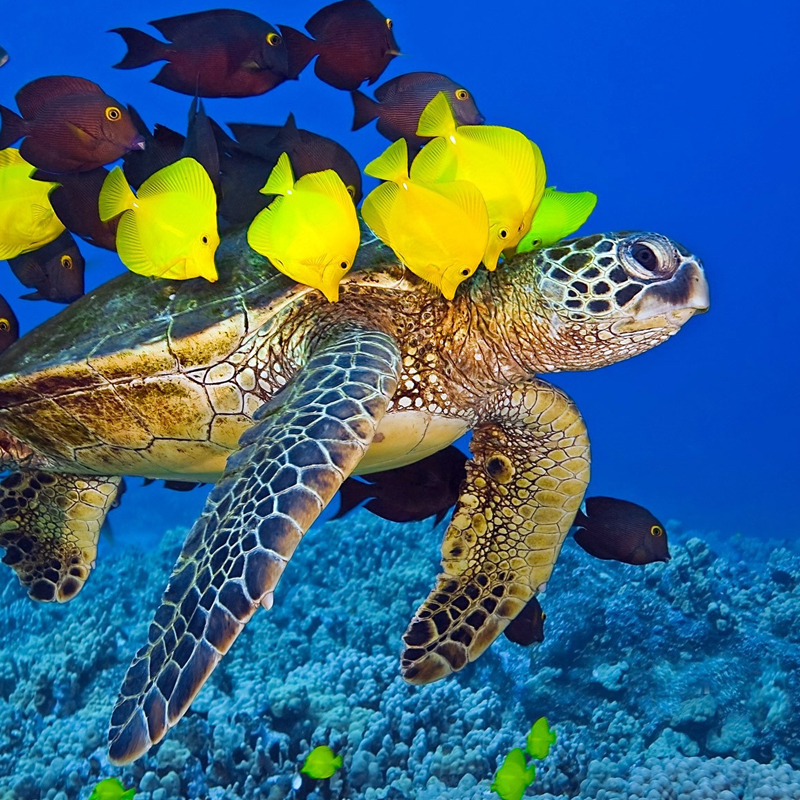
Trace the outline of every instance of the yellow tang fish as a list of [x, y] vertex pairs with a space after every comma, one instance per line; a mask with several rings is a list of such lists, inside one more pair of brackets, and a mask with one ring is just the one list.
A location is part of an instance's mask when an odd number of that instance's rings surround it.
[[193, 158], [184, 158], [157, 171], [142, 184], [136, 194], [132, 191], [122, 170], [116, 166], [105, 179], [99, 197], [99, 215], [103, 223], [121, 214], [116, 237], [118, 255], [127, 268], [141, 275], [180, 280], [202, 277], [211, 282], [218, 279], [214, 258], [220, 240], [217, 228], [217, 201], [213, 184], [204, 167]]
[[457, 126], [447, 96], [442, 91], [427, 105], [420, 118], [416, 135], [437, 137], [427, 144], [415, 159], [411, 168], [411, 179], [425, 183], [458, 180], [469, 180], [479, 189], [485, 200], [489, 217], [490, 231], [483, 261], [488, 270], [494, 270], [501, 252], [516, 245], [527, 231], [544, 190], [546, 175], [543, 158], [538, 147], [517, 130], [498, 126]]
[[306, 774], [313, 779], [326, 779], [332, 777], [335, 772], [342, 766], [343, 760], [342, 755], [335, 755], [330, 747], [322, 745], [314, 748], [309, 754], [301, 770], [301, 772]]
[[511, 750], [498, 770], [490, 787], [502, 800], [521, 800], [527, 787], [534, 781], [536, 772], [534, 764], [527, 765], [524, 753], [520, 748]]
[[441, 183], [423, 183], [409, 177], [406, 139], [400, 138], [377, 159], [367, 165], [364, 173], [388, 181], [375, 188], [364, 201], [361, 212], [365, 221], [381, 240], [393, 249], [403, 264], [416, 274], [439, 288], [447, 299], [452, 300], [459, 284], [474, 273], [482, 259], [488, 240], [489, 220], [484, 200], [477, 188], [467, 181], [453, 181]]
[[330, 169], [305, 175], [295, 182], [288, 154], [283, 152], [260, 193], [280, 195], [256, 216], [248, 230], [247, 239], [253, 249], [268, 258], [276, 268], [294, 280], [320, 290], [330, 302], [338, 302], [340, 281], [352, 267], [360, 241], [360, 229], [352, 198], [338, 174]]
[[35, 168], [21, 157], [17, 149], [0, 150], [0, 260], [7, 260], [42, 247], [57, 238], [65, 229], [53, 210], [47, 195], [58, 183], [34, 180], [30, 177]]
[[531, 227], [519, 243], [516, 249], [517, 253], [527, 252], [531, 250], [550, 246], [574, 232], [582, 225], [593, 211], [598, 197], [592, 192], [581, 192], [569, 193], [557, 191], [554, 187], [547, 187], [533, 218]]

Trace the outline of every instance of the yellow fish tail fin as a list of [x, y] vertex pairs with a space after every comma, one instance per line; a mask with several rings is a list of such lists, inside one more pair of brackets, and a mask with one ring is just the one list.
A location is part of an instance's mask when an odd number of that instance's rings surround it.
[[561, 238], [572, 233], [586, 221], [595, 208], [597, 200], [597, 195], [589, 191], [571, 193], [561, 192], [554, 189], [546, 189], [544, 197], [549, 203], [558, 204], [562, 208], [564, 231]]
[[337, 769], [342, 767], [343, 762], [343, 758], [341, 754], [336, 756], [333, 760], [332, 765]]
[[145, 199], [156, 196], [171, 193], [185, 194], [195, 198], [203, 204], [212, 204], [216, 210], [216, 196], [212, 182], [204, 167], [193, 158], [184, 158], [159, 170], [147, 179], [141, 186], [138, 192], [139, 199]]
[[447, 140], [438, 137], [425, 145], [411, 164], [410, 176], [412, 181], [422, 183], [435, 183], [455, 180], [457, 171], [457, 160], [453, 148]]
[[437, 94], [427, 105], [421, 114], [416, 132], [419, 137], [450, 137], [456, 133], [457, 127], [450, 103], [445, 92], [443, 91]]
[[117, 166], [106, 177], [100, 191], [98, 203], [99, 214], [101, 221], [105, 222], [132, 208], [136, 198], [121, 168]]
[[284, 152], [280, 156], [276, 165], [271, 172], [264, 187], [259, 191], [264, 194], [281, 195], [289, 194], [294, 187], [295, 183], [294, 175], [288, 154]]
[[406, 140], [401, 137], [386, 149], [380, 156], [369, 163], [364, 169], [365, 174], [383, 180], [400, 182], [408, 178], [408, 150]]
[[397, 183], [389, 182], [380, 185], [369, 194], [365, 199], [362, 206], [362, 217], [371, 230], [388, 246], [393, 247], [392, 240], [392, 223], [395, 205], [401, 189]]
[[149, 276], [153, 275], [158, 271], [142, 246], [139, 234], [137, 219], [135, 214], [124, 214], [121, 218], [117, 230], [117, 236], [116, 241], [119, 258], [129, 270], [138, 274]]

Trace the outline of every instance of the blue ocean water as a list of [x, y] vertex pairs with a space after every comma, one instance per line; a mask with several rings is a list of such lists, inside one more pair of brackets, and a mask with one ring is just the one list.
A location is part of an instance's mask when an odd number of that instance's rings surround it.
[[[249, 626], [188, 717], [147, 760], [123, 774], [139, 800], [172, 797], [289, 798], [296, 763], [311, 746], [329, 741], [349, 752], [344, 783], [296, 790], [298, 797], [488, 798], [488, 777], [541, 709], [560, 725], [561, 743], [529, 796], [600, 798], [800, 798], [797, 685], [800, 566], [792, 553], [800, 436], [793, 280], [798, 109], [797, 9], [793, 4], [663, 2], [449, 4], [381, 1], [406, 56], [394, 60], [380, 81], [414, 70], [442, 71], [470, 88], [488, 122], [520, 128], [542, 147], [550, 185], [598, 193], [599, 205], [583, 232], [650, 228], [680, 240], [705, 260], [713, 307], [663, 346], [630, 361], [594, 372], [554, 376], [586, 416], [593, 445], [592, 494], [619, 495], [672, 520], [673, 562], [643, 569], [591, 561], [569, 541], [557, 566], [546, 607], [551, 620], [544, 645], [529, 652], [500, 642], [470, 672], [416, 693], [397, 678], [398, 637], [436, 572], [441, 528], [384, 525], [361, 513], [355, 523], [314, 527], [287, 575], [275, 610]], [[93, 780], [112, 773], [101, 755], [110, 705], [131, 654], [141, 641], [175, 555], [176, 542], [203, 506], [204, 489], [181, 495], [131, 480], [123, 505], [112, 517], [116, 543], [101, 542], [101, 562], [86, 591], [64, 608], [32, 607], [8, 571], [3, 589], [0, 676], [0, 798], [87, 798]], [[120, 39], [106, 30], [216, 5], [146, 0], [133, 4], [55, 3], [16, 4], [0, 33], [11, 60], [0, 71], [0, 103], [12, 107], [15, 90], [42, 74], [73, 74], [91, 78], [152, 121], [183, 130], [189, 99], [148, 83], [160, 66], [125, 72], [110, 69], [125, 51]], [[373, 126], [351, 133], [351, 99], [306, 73], [257, 99], [206, 101], [215, 119], [280, 124], [292, 110], [300, 125], [341, 141], [363, 166], [387, 146]], [[236, 7], [299, 28], [322, 2], [238, 2]], [[113, 255], [83, 245], [90, 287], [123, 270]], [[15, 302], [24, 331], [61, 309], [51, 303]], [[8, 271], [0, 271], [0, 293], [12, 300], [23, 291]]]

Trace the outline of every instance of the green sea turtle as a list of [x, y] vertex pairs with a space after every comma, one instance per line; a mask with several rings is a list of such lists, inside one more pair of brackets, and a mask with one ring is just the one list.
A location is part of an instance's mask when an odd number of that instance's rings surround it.
[[80, 590], [94, 563], [99, 530], [123, 475], [216, 482], [200, 518], [189, 533], [148, 633], [148, 643], [135, 654], [113, 712], [109, 737], [111, 761], [122, 765], [142, 755], [180, 719], [214, 668], [258, 606], [271, 607], [276, 585], [301, 538], [348, 475], [404, 466], [444, 447], [471, 429], [473, 456], [443, 543], [443, 572], [403, 635], [402, 674], [412, 684], [437, 680], [475, 660], [546, 582], [584, 494], [589, 479], [589, 443], [582, 417], [568, 397], [536, 374], [599, 368], [645, 351], [673, 336], [692, 315], [709, 307], [707, 283], [700, 262], [687, 250], [657, 233], [592, 235], [520, 256], [461, 285], [453, 303], [401, 267], [388, 249], [365, 236], [355, 268], [343, 281], [340, 302], [330, 305], [318, 291], [293, 283], [248, 249], [241, 232], [225, 239], [218, 253], [219, 283], [155, 281], [129, 273], [109, 281], [22, 338], [0, 357], [0, 465], [11, 472], [0, 485], [0, 545], [33, 599], [67, 601]]

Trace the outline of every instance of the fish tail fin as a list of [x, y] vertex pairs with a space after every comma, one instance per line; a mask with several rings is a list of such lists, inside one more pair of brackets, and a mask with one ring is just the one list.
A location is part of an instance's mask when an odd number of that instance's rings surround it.
[[581, 508], [579, 508], [573, 521], [572, 526], [585, 526], [590, 521]]
[[8, 147], [19, 139], [27, 134], [29, 129], [28, 123], [19, 115], [10, 109], [0, 105], [0, 119], [2, 123], [0, 130], [0, 149], [4, 149]]
[[379, 105], [377, 102], [358, 90], [355, 90], [350, 93], [354, 107], [354, 118], [351, 130], [358, 130], [366, 125], [378, 116], [378, 111]]
[[276, 165], [270, 174], [265, 185], [260, 191], [262, 194], [285, 195], [294, 187], [295, 182], [291, 164], [288, 154], [284, 152], [280, 156]]
[[99, 195], [98, 206], [100, 220], [106, 222], [127, 210], [132, 209], [135, 197], [122, 170], [117, 165], [108, 175], [103, 184]]
[[564, 229], [563, 236], [567, 236], [584, 224], [596, 206], [597, 195], [587, 191], [570, 193], [558, 191], [554, 188], [547, 188], [544, 193], [543, 201], [547, 198], [548, 204], [552, 203], [561, 206], [564, 219]]
[[343, 763], [343, 758], [341, 754], [339, 754], [333, 759], [332, 764], [336, 769], [338, 769], [342, 767]]
[[310, 38], [300, 31], [286, 25], [278, 25], [288, 52], [288, 71], [290, 79], [297, 79], [299, 75], [319, 52], [317, 42]]
[[365, 500], [370, 497], [372, 493], [372, 489], [371, 485], [351, 477], [344, 481], [339, 489], [340, 505], [338, 512], [330, 519], [340, 519], [348, 514]]
[[33, 300], [46, 300], [47, 298], [38, 290], [27, 294], [20, 295], [20, 299]]
[[119, 63], [115, 64], [113, 68], [124, 69], [132, 69], [144, 66], [164, 58], [164, 44], [148, 34], [133, 28], [122, 27], [108, 31], [120, 34], [129, 50]]
[[455, 134], [457, 127], [450, 103], [445, 92], [441, 91], [426, 106], [420, 117], [416, 134], [421, 137], [446, 137]]
[[400, 138], [387, 148], [380, 156], [369, 163], [364, 169], [365, 174], [378, 178], [382, 180], [399, 182], [408, 179], [408, 150], [407, 143], [404, 138]]

